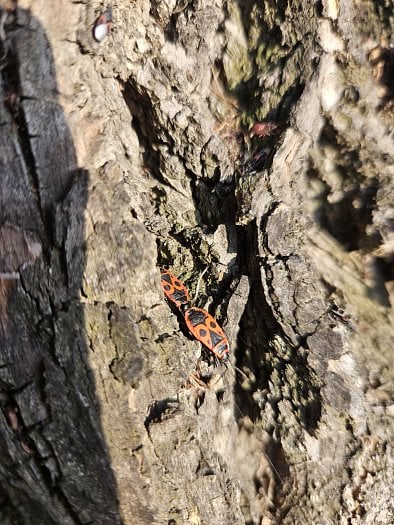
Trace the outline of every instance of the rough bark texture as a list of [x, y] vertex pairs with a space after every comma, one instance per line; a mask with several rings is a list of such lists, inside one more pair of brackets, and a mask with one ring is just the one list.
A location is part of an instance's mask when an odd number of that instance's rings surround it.
[[[394, 189], [393, 178], [394, 14], [391, 0], [341, 0], [272, 2], [186, 0], [118, 1], [113, 8], [114, 30], [100, 45], [92, 37], [93, 22], [106, 6], [87, 1], [1, 0], [0, 37], [0, 523], [9, 524], [239, 525], [244, 524], [393, 524], [393, 415]], [[205, 267], [195, 304], [210, 308], [230, 336], [232, 366], [209, 370], [206, 390], [187, 384], [201, 350], [163, 298], [157, 265], [167, 266], [184, 280], [193, 295]], [[280, 124], [252, 129], [260, 132], [251, 139], [248, 130], [260, 120]]]

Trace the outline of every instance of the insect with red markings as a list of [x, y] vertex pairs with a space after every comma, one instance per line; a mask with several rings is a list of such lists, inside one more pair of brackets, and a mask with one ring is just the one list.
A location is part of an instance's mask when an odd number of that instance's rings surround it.
[[191, 307], [185, 311], [184, 316], [187, 327], [193, 336], [210, 350], [220, 361], [224, 361], [228, 359], [229, 349], [229, 342], [227, 336], [217, 322], [206, 310], [195, 307]]
[[93, 30], [93, 35], [96, 41], [101, 43], [109, 33], [111, 29], [113, 24], [112, 17], [112, 8], [110, 7], [100, 15], [96, 21]]
[[250, 130], [250, 137], [257, 136], [261, 138], [275, 134], [279, 133], [281, 129], [281, 124], [276, 123], [272, 122], [256, 122]]
[[178, 308], [182, 310], [188, 305], [189, 301], [189, 293], [185, 285], [167, 269], [161, 268], [161, 284], [164, 293], [167, 299], [173, 303]]

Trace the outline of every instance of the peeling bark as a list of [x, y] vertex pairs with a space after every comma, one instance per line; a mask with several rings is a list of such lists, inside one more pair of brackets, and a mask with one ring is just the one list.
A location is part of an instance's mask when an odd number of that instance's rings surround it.
[[[393, 136], [393, 9], [390, 1], [259, 2], [120, 2], [113, 6], [114, 30], [99, 44], [91, 31], [100, 11], [100, 5], [60, 0], [52, 5], [42, 0], [0, 1], [0, 419], [0, 522], [6, 524], [263, 524], [322, 523], [389, 524], [394, 521], [391, 497], [393, 414]], [[181, 315], [166, 304], [160, 287], [159, 264], [168, 267], [187, 284], [196, 306], [209, 308], [226, 331], [231, 344], [231, 364], [215, 367], [188, 333]], [[192, 375], [201, 366], [203, 384]]]

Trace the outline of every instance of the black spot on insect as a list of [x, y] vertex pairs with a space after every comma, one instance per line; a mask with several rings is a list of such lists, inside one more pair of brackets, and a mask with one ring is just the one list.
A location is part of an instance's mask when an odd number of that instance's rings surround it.
[[199, 331], [199, 335], [202, 337], [205, 337], [207, 335], [207, 331], [204, 329], [202, 327]]
[[214, 346], [218, 343], [223, 339], [223, 337], [215, 332], [209, 331], [211, 339], [212, 345], [213, 346]]

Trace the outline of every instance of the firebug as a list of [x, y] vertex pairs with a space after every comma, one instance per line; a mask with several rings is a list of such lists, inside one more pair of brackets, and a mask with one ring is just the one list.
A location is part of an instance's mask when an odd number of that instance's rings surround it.
[[193, 336], [207, 347], [210, 351], [214, 353], [217, 358], [222, 361], [227, 360], [229, 352], [229, 344], [228, 339], [223, 330], [216, 321], [206, 310], [195, 307], [191, 307], [185, 311], [184, 316], [187, 327]]
[[189, 293], [185, 285], [175, 276], [167, 269], [161, 268], [161, 284], [165, 295], [167, 299], [173, 303], [178, 308], [182, 310], [188, 305], [189, 301]]

